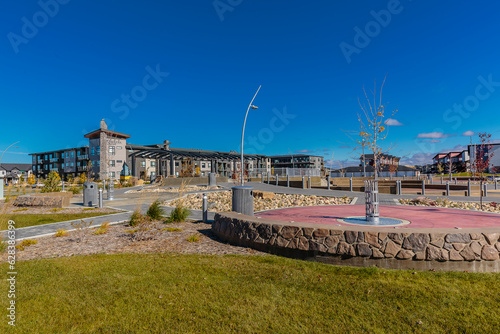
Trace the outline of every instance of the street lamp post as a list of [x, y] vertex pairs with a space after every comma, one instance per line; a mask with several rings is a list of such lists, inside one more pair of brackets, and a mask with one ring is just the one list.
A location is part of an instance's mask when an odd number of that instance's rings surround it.
[[244, 183], [244, 154], [243, 150], [244, 146], [244, 134], [246, 122], [249, 110], [252, 109], [258, 109], [258, 107], [252, 104], [259, 91], [261, 87], [261, 85], [259, 85], [259, 87], [257, 91], [251, 101], [247, 109], [244, 120], [242, 132], [241, 141], [241, 184], [243, 187]]

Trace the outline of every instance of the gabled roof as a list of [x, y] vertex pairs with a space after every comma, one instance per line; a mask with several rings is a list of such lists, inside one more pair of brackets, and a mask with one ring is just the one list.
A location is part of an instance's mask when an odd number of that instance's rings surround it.
[[5, 170], [8, 172], [10, 172], [16, 169], [19, 171], [23, 171], [25, 172], [30, 171], [32, 170], [32, 166], [31, 164], [21, 163], [1, 163], [0, 166], [0, 168]]

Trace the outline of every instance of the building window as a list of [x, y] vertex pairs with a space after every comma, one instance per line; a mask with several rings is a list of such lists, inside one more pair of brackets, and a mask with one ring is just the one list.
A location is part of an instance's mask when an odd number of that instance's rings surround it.
[[74, 162], [71, 162], [71, 167], [74, 167]]
[[118, 150], [121, 150], [122, 148], [122, 146], [116, 146], [117, 151]]
[[178, 167], [179, 167], [179, 162], [175, 162], [175, 166]]
[[117, 160], [117, 163], [120, 164], [124, 161], [121, 160]]
[[77, 156], [80, 156], [81, 152], [79, 151], [77, 151]]
[[115, 172], [109, 172], [109, 174], [110, 178], [115, 178]]
[[111, 167], [115, 167], [115, 160], [110, 160], [109, 163], [110, 168]]
[[91, 155], [95, 155], [95, 148], [93, 147], [91, 147]]
[[151, 167], [155, 167], [156, 165], [156, 161], [151, 161], [150, 165]]
[[110, 146], [109, 148], [109, 152], [111, 155], [115, 155], [115, 146]]
[[202, 165], [202, 168], [206, 168], [206, 164], [204, 163], [200, 164]]
[[99, 168], [100, 164], [100, 160], [97, 160], [97, 165]]
[[71, 151], [70, 156], [72, 159], [74, 156], [74, 151]]
[[146, 162], [145, 161], [141, 161], [141, 165], [139, 166], [144, 167], [146, 166]]
[[97, 149], [97, 155], [100, 155], [100, 146], [97, 146], [96, 151]]

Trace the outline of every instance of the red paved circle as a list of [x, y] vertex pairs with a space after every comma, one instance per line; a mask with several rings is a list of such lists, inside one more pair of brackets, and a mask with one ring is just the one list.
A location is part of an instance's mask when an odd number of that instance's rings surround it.
[[[380, 217], [398, 218], [410, 221], [409, 225], [399, 225], [400, 228], [452, 228], [456, 227], [465, 228], [490, 227], [500, 227], [500, 215], [498, 214], [464, 210], [433, 207], [396, 206], [380, 206]], [[351, 224], [340, 223], [338, 219], [349, 217], [365, 215], [365, 206], [361, 205], [340, 205], [336, 206], [319, 206], [301, 207], [273, 210], [254, 214], [259, 217], [281, 221], [289, 221], [330, 225], [337, 225], [354, 226]]]

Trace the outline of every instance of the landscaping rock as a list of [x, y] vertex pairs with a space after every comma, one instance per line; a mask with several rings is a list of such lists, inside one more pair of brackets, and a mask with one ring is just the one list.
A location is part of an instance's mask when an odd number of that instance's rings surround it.
[[379, 241], [378, 233], [376, 232], [365, 232], [365, 242], [366, 242], [370, 245], [377, 248], [381, 248]]
[[500, 234], [498, 233], [484, 233], [485, 238], [489, 245], [493, 245], [498, 241]]
[[386, 243], [386, 244], [385, 248], [383, 252], [386, 258], [394, 258], [399, 251], [401, 247], [394, 242], [390, 240]]
[[327, 229], [316, 229], [313, 233], [313, 237], [317, 239], [319, 238], [323, 238], [330, 235], [330, 231]]
[[397, 259], [406, 260], [411, 259], [414, 255], [414, 253], [410, 250], [402, 249], [401, 252], [400, 250], [396, 256]]
[[427, 245], [429, 244], [430, 240], [429, 234], [423, 233], [413, 233], [404, 239], [402, 247], [406, 249], [410, 249], [414, 252], [424, 251]]
[[403, 240], [403, 235], [400, 233], [388, 233], [388, 238], [392, 240], [394, 242], [400, 245], [402, 244]]
[[364, 257], [369, 257], [372, 255], [372, 251], [369, 245], [365, 243], [360, 243], [356, 245], [358, 257], [359, 256]]
[[351, 245], [345, 242], [339, 242], [337, 250], [337, 253], [340, 255], [349, 255], [351, 252]]
[[465, 259], [461, 256], [459, 251], [455, 250], [451, 250], [449, 253], [449, 257], [450, 261], [461, 261]]
[[444, 250], [446, 249], [441, 249], [431, 245], [430, 244], [427, 248], [426, 253], [426, 260], [433, 261], [431, 260], [440, 261], [447, 261], [449, 258], [448, 251]]
[[449, 243], [470, 243], [471, 241], [471, 239], [470, 234], [466, 233], [459, 233], [455, 234], [447, 234], [445, 238], [445, 241]]
[[300, 229], [300, 227], [285, 225], [287, 226], [283, 226], [280, 233], [283, 238], [290, 239], [296, 236], [297, 233]]
[[499, 254], [495, 247], [490, 245], [487, 245], [483, 246], [481, 254], [481, 259], [488, 261], [498, 260], [499, 258]]

